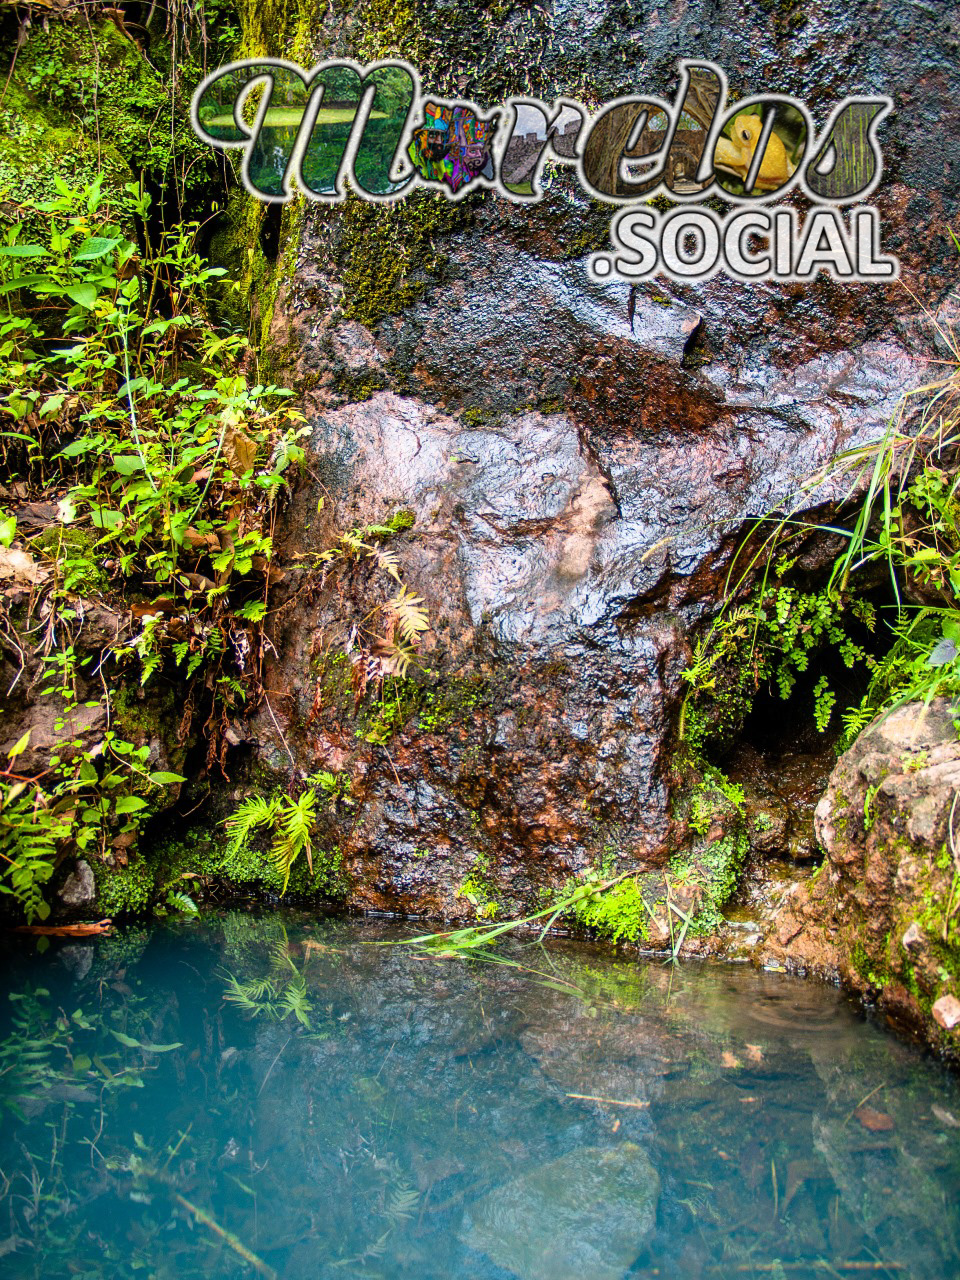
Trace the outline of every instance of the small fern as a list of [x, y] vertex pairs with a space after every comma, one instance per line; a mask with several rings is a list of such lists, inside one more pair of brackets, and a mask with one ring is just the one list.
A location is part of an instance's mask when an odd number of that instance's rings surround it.
[[311, 875], [313, 871], [311, 834], [317, 820], [317, 798], [315, 790], [311, 787], [294, 800], [286, 796], [279, 801], [277, 809], [277, 823], [270, 852], [270, 859], [276, 869], [283, 877], [282, 894], [286, 892], [293, 864], [301, 852], [305, 853]]
[[2, 873], [8, 884], [0, 883], [0, 891], [15, 898], [23, 908], [29, 922], [47, 919], [51, 910], [43, 898], [42, 887], [52, 876], [59, 842], [70, 834], [70, 826], [64, 816], [54, 810], [48, 797], [37, 787], [21, 782], [8, 787], [0, 785], [0, 863], [4, 868]]
[[278, 798], [265, 799], [259, 796], [246, 798], [240, 805], [224, 822], [228, 835], [228, 842], [224, 860], [234, 857], [246, 847], [257, 830], [264, 828], [272, 828], [275, 822], [280, 802]]
[[280, 1021], [292, 1014], [300, 1024], [309, 1030], [311, 1026], [309, 1015], [311, 1008], [304, 977], [294, 969], [295, 977], [291, 978], [281, 994], [279, 999]]
[[384, 675], [392, 675], [402, 679], [406, 677], [411, 663], [416, 662], [416, 652], [410, 642], [390, 640], [384, 637], [376, 637], [375, 641], [377, 658], [379, 663], [379, 674], [381, 681]]
[[385, 1215], [391, 1222], [396, 1223], [412, 1217], [420, 1203], [421, 1197], [419, 1192], [410, 1185], [401, 1185], [393, 1189], [390, 1195], [385, 1208]]
[[181, 891], [169, 891], [166, 900], [167, 908], [189, 915], [199, 915], [199, 910], [193, 898], [189, 895]]
[[242, 1012], [252, 1017], [261, 1017], [270, 1021], [281, 1022], [292, 1016], [307, 1030], [311, 1029], [310, 1014], [312, 1006], [308, 994], [305, 976], [295, 965], [288, 952], [286, 941], [281, 941], [271, 951], [269, 972], [265, 976], [241, 982], [237, 976], [225, 970], [219, 973], [225, 984], [224, 999]]
[[396, 595], [387, 602], [387, 606], [396, 617], [398, 630], [403, 640], [410, 644], [414, 643], [420, 633], [429, 630], [429, 618], [423, 606], [423, 598], [414, 594], [406, 587], [402, 585]]
[[368, 558], [374, 559], [380, 568], [389, 574], [397, 583], [402, 585], [398, 556], [396, 552], [376, 547], [371, 547]]
[[[258, 796], [249, 797], [223, 822], [229, 836], [221, 866], [228, 871], [231, 863], [248, 851], [251, 842], [259, 835], [270, 836], [270, 844], [265, 856], [270, 868], [264, 867], [266, 881], [272, 881], [275, 876], [282, 881], [281, 896], [288, 889], [292, 867], [301, 854], [305, 855], [310, 875], [314, 875], [312, 836], [317, 823], [321, 801], [318, 797], [318, 788], [323, 792], [325, 803], [335, 803], [349, 788], [349, 781], [337, 775], [322, 771], [307, 780], [309, 784], [296, 799], [288, 794], [279, 794], [268, 799]], [[327, 870], [332, 874], [336, 866], [333, 852], [324, 854]]]

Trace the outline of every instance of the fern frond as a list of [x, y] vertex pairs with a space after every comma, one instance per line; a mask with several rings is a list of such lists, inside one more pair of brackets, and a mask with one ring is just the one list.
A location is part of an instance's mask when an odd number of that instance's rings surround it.
[[375, 537], [389, 537], [395, 534], [398, 530], [392, 522], [388, 524], [373, 524], [366, 526], [359, 530], [353, 532], [361, 534], [366, 538]]
[[276, 798], [267, 800], [259, 796], [253, 796], [243, 801], [234, 812], [223, 823], [227, 831], [228, 841], [225, 858], [233, 857], [246, 847], [249, 840], [258, 828], [273, 827], [279, 803]]
[[403, 585], [399, 567], [399, 560], [396, 552], [374, 546], [369, 550], [368, 557], [375, 560], [381, 569], [388, 573], [397, 583]]
[[171, 908], [190, 915], [199, 915], [199, 910], [195, 902], [191, 896], [181, 891], [170, 891], [167, 895], [167, 903]]
[[363, 539], [363, 534], [365, 530], [356, 529], [342, 535], [340, 541], [347, 552], [359, 556], [373, 549]]
[[40, 888], [52, 877], [59, 843], [70, 835], [71, 826], [67, 816], [51, 807], [49, 799], [38, 787], [15, 784], [9, 787], [0, 785], [0, 876], [10, 881], [10, 885], [0, 884], [0, 892], [13, 895], [25, 911], [28, 921], [47, 918], [50, 911]]
[[224, 999], [242, 1011], [254, 1015], [276, 1016], [273, 1002], [276, 998], [277, 990], [275, 984], [269, 979], [253, 979], [243, 983], [234, 975], [228, 972], [222, 972], [221, 976], [225, 982]]
[[423, 598], [414, 594], [406, 586], [402, 585], [396, 595], [387, 602], [387, 606], [396, 617], [398, 629], [402, 638], [409, 643], [414, 642], [419, 634], [430, 628], [428, 615], [423, 605]]
[[285, 935], [275, 943], [271, 949], [271, 968], [278, 971], [286, 978], [286, 971], [291, 969], [294, 973], [298, 972], [289, 952], [289, 943]]
[[401, 641], [391, 641], [383, 637], [375, 637], [375, 645], [383, 675], [393, 675], [403, 679], [407, 674], [410, 664], [416, 660], [416, 653], [411, 644]]
[[289, 982], [283, 992], [279, 1005], [281, 1012], [281, 1020], [292, 1014], [308, 1030], [312, 1029], [309, 1014], [311, 1010], [311, 1006], [307, 993], [306, 984], [303, 976], [294, 970], [297, 976]]
[[301, 852], [305, 852], [311, 874], [313, 870], [311, 837], [317, 818], [317, 797], [314, 788], [308, 788], [295, 801], [288, 797], [281, 799], [278, 806], [278, 820], [270, 853], [270, 858], [275, 868], [283, 877], [282, 895], [287, 889], [292, 865]]
[[410, 1218], [414, 1213], [420, 1201], [420, 1194], [415, 1188], [402, 1186], [394, 1189], [387, 1203], [385, 1211], [387, 1217], [394, 1222]]

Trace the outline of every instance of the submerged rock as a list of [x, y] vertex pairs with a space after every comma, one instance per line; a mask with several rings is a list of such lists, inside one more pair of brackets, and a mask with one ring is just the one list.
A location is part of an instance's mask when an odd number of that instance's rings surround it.
[[655, 1223], [660, 1191], [660, 1178], [641, 1147], [628, 1141], [608, 1150], [587, 1147], [558, 1158], [495, 1189], [471, 1206], [462, 1234], [463, 1241], [524, 1280], [620, 1280], [635, 1260]]

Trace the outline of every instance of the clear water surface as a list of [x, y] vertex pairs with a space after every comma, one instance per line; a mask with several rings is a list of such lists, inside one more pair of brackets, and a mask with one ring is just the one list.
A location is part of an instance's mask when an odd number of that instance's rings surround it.
[[960, 1275], [960, 1086], [938, 1066], [858, 1014], [832, 989], [746, 969], [645, 964], [565, 941], [504, 948], [500, 955], [522, 966], [425, 958], [404, 947], [371, 944], [404, 935], [395, 926], [236, 912], [67, 944], [4, 943], [5, 996], [0, 1003], [0, 1273], [5, 1277], [279, 1277], [315, 1280], [510, 1280], [736, 1277], [886, 1276], [952, 1280]]

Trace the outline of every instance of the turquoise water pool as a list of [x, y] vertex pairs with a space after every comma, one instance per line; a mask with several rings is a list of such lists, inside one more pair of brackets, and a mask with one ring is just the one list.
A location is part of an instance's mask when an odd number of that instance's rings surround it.
[[960, 1275], [960, 1086], [940, 1067], [855, 1012], [834, 989], [748, 969], [640, 963], [565, 940], [502, 949], [503, 964], [426, 958], [406, 947], [372, 945], [404, 934], [391, 924], [232, 912], [192, 922], [129, 928], [88, 942], [5, 943], [0, 1058], [0, 1273], [5, 1277], [241, 1277], [523, 1280], [884, 1275], [949, 1280]]

